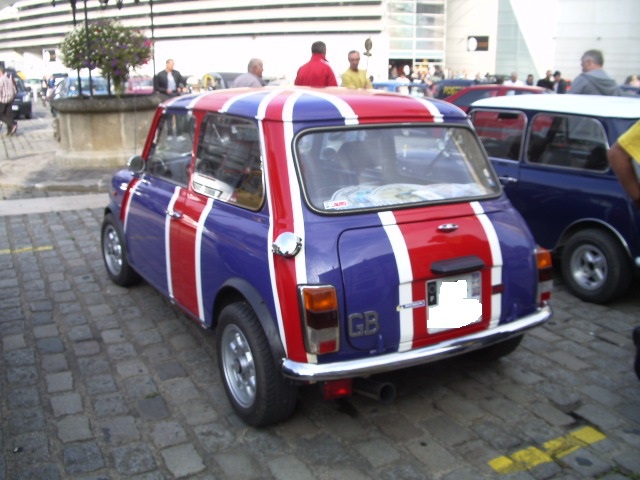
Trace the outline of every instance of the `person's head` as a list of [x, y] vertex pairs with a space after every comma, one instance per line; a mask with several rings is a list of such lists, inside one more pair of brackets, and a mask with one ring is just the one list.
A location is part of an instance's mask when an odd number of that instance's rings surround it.
[[260, 59], [256, 58], [253, 58], [249, 61], [248, 66], [248, 72], [252, 73], [258, 77], [262, 77], [263, 69], [263, 63]]
[[518, 75], [515, 71], [511, 73], [510, 78], [512, 82], [516, 82], [518, 78]]
[[311, 49], [312, 54], [320, 54], [325, 55], [326, 53], [326, 44], [321, 41], [317, 41], [312, 44]]
[[170, 72], [171, 71], [173, 70], [174, 66], [174, 61], [173, 59], [169, 59], [167, 60], [166, 61], [166, 71]]
[[358, 71], [358, 68], [360, 60], [360, 55], [358, 51], [354, 50], [353, 50], [348, 53], [349, 68], [354, 71]]
[[593, 49], [585, 52], [581, 58], [581, 66], [583, 72], [588, 72], [593, 70], [602, 68], [604, 61], [602, 51]]
[[529, 85], [533, 85], [534, 83], [534, 78], [533, 74], [528, 74], [526, 81], [526, 84]]
[[553, 77], [553, 72], [551, 70], [547, 70], [546, 73], [546, 77], [547, 79], [551, 79], [552, 75]]
[[561, 78], [561, 73], [560, 71], [556, 71], [553, 73], [553, 77], [555, 81], [559, 81]]

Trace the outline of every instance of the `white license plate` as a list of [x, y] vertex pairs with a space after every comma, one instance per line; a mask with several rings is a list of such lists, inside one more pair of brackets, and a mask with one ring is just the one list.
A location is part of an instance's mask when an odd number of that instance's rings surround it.
[[480, 271], [467, 274], [444, 278], [427, 282], [427, 304], [428, 308], [427, 319], [427, 329], [429, 333], [435, 333], [446, 330], [462, 327], [482, 321], [482, 307], [481, 300], [482, 288]]
[[12, 105], [12, 110], [15, 111], [19, 110], [19, 106], [17, 105]]

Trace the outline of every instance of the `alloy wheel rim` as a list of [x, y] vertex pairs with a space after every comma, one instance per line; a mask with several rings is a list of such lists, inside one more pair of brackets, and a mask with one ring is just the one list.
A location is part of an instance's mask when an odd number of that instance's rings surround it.
[[256, 396], [256, 371], [254, 359], [248, 341], [240, 329], [234, 325], [228, 325], [222, 334], [222, 365], [227, 384], [230, 390], [232, 395], [239, 405], [245, 408], [249, 407], [254, 403]]
[[574, 253], [571, 260], [571, 269], [572, 275], [576, 283], [581, 287], [588, 290], [595, 290], [600, 288], [606, 283], [608, 272], [608, 267], [606, 258], [602, 251], [593, 245], [582, 245]]
[[122, 268], [122, 246], [115, 228], [110, 226], [105, 230], [103, 248], [104, 257], [108, 268], [114, 275], [118, 275]]

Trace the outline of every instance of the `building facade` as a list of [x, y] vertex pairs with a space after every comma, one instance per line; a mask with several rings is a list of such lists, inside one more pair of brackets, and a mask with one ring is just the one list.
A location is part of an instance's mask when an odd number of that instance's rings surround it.
[[[362, 55], [361, 66], [377, 79], [386, 79], [392, 65], [401, 70], [406, 64], [416, 71], [441, 66], [449, 76], [473, 77], [487, 73], [507, 75], [515, 70], [522, 79], [531, 72], [537, 80], [548, 69], [559, 69], [567, 79], [579, 74], [580, 53], [592, 47], [604, 50], [607, 71], [622, 83], [627, 74], [640, 72], [640, 53], [634, 48], [640, 37], [640, 0], [436, 0], [292, 0], [285, 2], [270, 0], [122, 0], [122, 8], [117, 8], [115, 0], [76, 1], [75, 21], [80, 26], [86, 20], [113, 16], [125, 25], [141, 29], [154, 40], [154, 62], [140, 69], [144, 75], [163, 68], [165, 59], [173, 58], [180, 73], [199, 76], [215, 71], [245, 71], [249, 58], [258, 57], [264, 61], [265, 76], [286, 78], [292, 81], [299, 66], [309, 59], [311, 43], [320, 39], [328, 45], [327, 58], [338, 75], [348, 68], [347, 55], [350, 50], [365, 51], [365, 40], [372, 39], [371, 56]], [[73, 28], [74, 14], [70, 0], [18, 0], [0, 11], [0, 60], [34, 78], [65, 69], [56, 55], [65, 34]]]

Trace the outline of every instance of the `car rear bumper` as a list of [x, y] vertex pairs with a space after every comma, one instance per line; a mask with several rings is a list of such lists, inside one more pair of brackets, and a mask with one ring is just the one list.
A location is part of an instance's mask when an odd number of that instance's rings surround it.
[[414, 366], [441, 360], [482, 348], [518, 335], [547, 321], [552, 315], [551, 307], [547, 305], [534, 313], [511, 323], [500, 325], [495, 328], [468, 335], [418, 349], [402, 352], [398, 352], [341, 362], [322, 364], [301, 363], [285, 359], [282, 364], [282, 372], [287, 378], [299, 381], [326, 381], [365, 376]]

